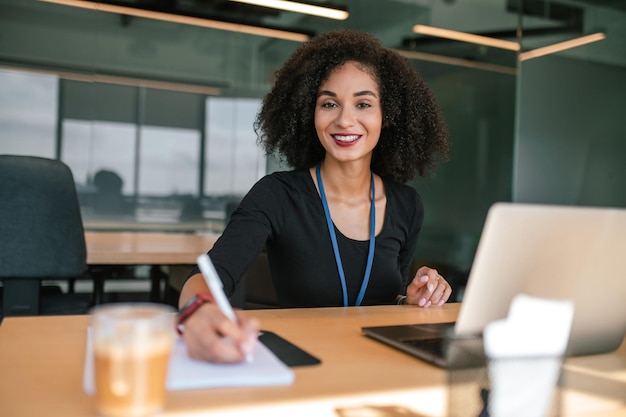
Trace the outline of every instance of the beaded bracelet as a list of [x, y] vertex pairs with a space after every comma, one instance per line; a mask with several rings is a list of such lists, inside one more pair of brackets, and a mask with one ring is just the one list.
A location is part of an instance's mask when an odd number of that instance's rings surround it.
[[176, 325], [176, 330], [179, 335], [182, 335], [184, 327], [184, 322], [201, 306], [206, 303], [214, 303], [214, 298], [210, 293], [206, 292], [207, 293], [200, 293], [195, 295], [182, 307], [177, 316]]

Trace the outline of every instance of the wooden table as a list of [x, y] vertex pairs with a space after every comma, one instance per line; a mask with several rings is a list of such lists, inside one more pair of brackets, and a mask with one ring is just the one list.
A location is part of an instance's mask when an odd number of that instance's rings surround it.
[[186, 233], [192, 233], [198, 231], [213, 231], [219, 227], [211, 222], [178, 222], [174, 223], [152, 222], [140, 222], [133, 218], [127, 221], [111, 220], [103, 220], [83, 219], [85, 230], [103, 232], [122, 232], [126, 231], [139, 232], [163, 232]]
[[[168, 392], [164, 416], [230, 416], [320, 417], [375, 416], [438, 417], [446, 415], [447, 372], [362, 336], [360, 328], [364, 326], [455, 320], [459, 304], [449, 304], [439, 308], [422, 309], [412, 306], [390, 306], [269, 310], [253, 310], [248, 313], [259, 318], [264, 329], [273, 331], [320, 358], [322, 365], [295, 368], [295, 383], [286, 386], [206, 389]], [[30, 416], [95, 416], [93, 399], [82, 392], [82, 377], [88, 316], [51, 316], [6, 318], [0, 329], [0, 415], [13, 417]], [[571, 388], [567, 388], [563, 398], [563, 416], [607, 417], [626, 416], [626, 347], [624, 343], [617, 353], [571, 359], [564, 366], [564, 379]]]
[[85, 233], [87, 249], [87, 263], [91, 265], [141, 265], [145, 264], [176, 265], [191, 265], [196, 263], [196, 258], [210, 249], [219, 236], [218, 234], [200, 234], [149, 232], [89, 232]]
[[[151, 265], [182, 266], [194, 265], [198, 256], [211, 248], [219, 236], [218, 234], [199, 234], [148, 232], [99, 232], [87, 231], [85, 235], [87, 250], [87, 262], [94, 277], [94, 300], [96, 304], [101, 302], [104, 291], [104, 282], [106, 278], [108, 267], [113, 266]], [[156, 301], [161, 298], [159, 293], [160, 283], [160, 278], [154, 275], [152, 285], [152, 299]]]

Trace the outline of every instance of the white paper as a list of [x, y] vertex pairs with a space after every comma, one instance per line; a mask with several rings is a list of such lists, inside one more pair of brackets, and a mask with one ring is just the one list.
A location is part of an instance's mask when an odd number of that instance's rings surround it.
[[[191, 359], [186, 352], [186, 347], [182, 338], [176, 336], [175, 342], [169, 365], [167, 381], [167, 389], [172, 391], [189, 389], [244, 386], [279, 385], [291, 384], [295, 378], [293, 371], [277, 358], [266, 346], [259, 342], [256, 343], [252, 361], [233, 364], [217, 364]], [[93, 349], [91, 339], [91, 332], [88, 331], [83, 383], [84, 391], [92, 396], [94, 389]]]
[[522, 294], [515, 297], [512, 302], [506, 319], [493, 322], [487, 325], [484, 331], [484, 340], [485, 352], [489, 358], [541, 356], [562, 356], [567, 346], [574, 310], [573, 300], [555, 300], [528, 296]]
[[490, 417], [542, 417], [547, 415], [560, 374], [561, 361], [567, 346], [574, 310], [573, 302], [568, 300], [554, 300], [518, 295], [513, 301], [506, 319], [491, 323], [484, 329], [484, 340], [485, 352], [489, 360], [488, 369], [491, 386], [489, 401]]

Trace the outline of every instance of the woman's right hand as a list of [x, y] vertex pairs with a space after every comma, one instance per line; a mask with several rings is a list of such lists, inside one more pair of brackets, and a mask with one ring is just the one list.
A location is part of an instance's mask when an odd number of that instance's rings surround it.
[[231, 363], [242, 362], [252, 354], [259, 334], [260, 324], [258, 320], [250, 317], [244, 312], [240, 310], [234, 310], [237, 317], [236, 323], [227, 318], [220, 310], [216, 304], [206, 303], [201, 306], [185, 321], [183, 335], [189, 356], [195, 359], [219, 363]]

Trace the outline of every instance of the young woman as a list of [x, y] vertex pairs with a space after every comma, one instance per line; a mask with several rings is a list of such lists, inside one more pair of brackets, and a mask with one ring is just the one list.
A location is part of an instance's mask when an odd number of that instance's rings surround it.
[[[226, 293], [230, 294], [257, 254], [265, 247], [279, 302], [282, 307], [346, 306], [403, 303], [424, 307], [446, 303], [451, 293], [450, 285], [433, 268], [421, 267], [413, 278], [409, 274], [424, 214], [419, 193], [405, 183], [416, 176], [431, 172], [440, 158], [447, 157], [448, 146], [445, 127], [437, 105], [427, 85], [406, 60], [366, 33], [342, 29], [323, 34], [302, 45], [277, 73], [274, 86], [264, 99], [255, 124], [260, 142], [267, 152], [280, 155], [294, 170], [269, 174], [255, 184], [232, 215], [231, 220], [209, 254], [223, 282]], [[186, 314], [184, 335], [190, 355], [200, 359], [229, 362], [240, 361], [253, 347], [259, 323], [238, 311], [238, 324], [226, 319], [204, 294], [209, 292], [200, 274], [193, 273], [184, 286], [180, 298], [180, 305], [192, 304], [193, 314]]]

